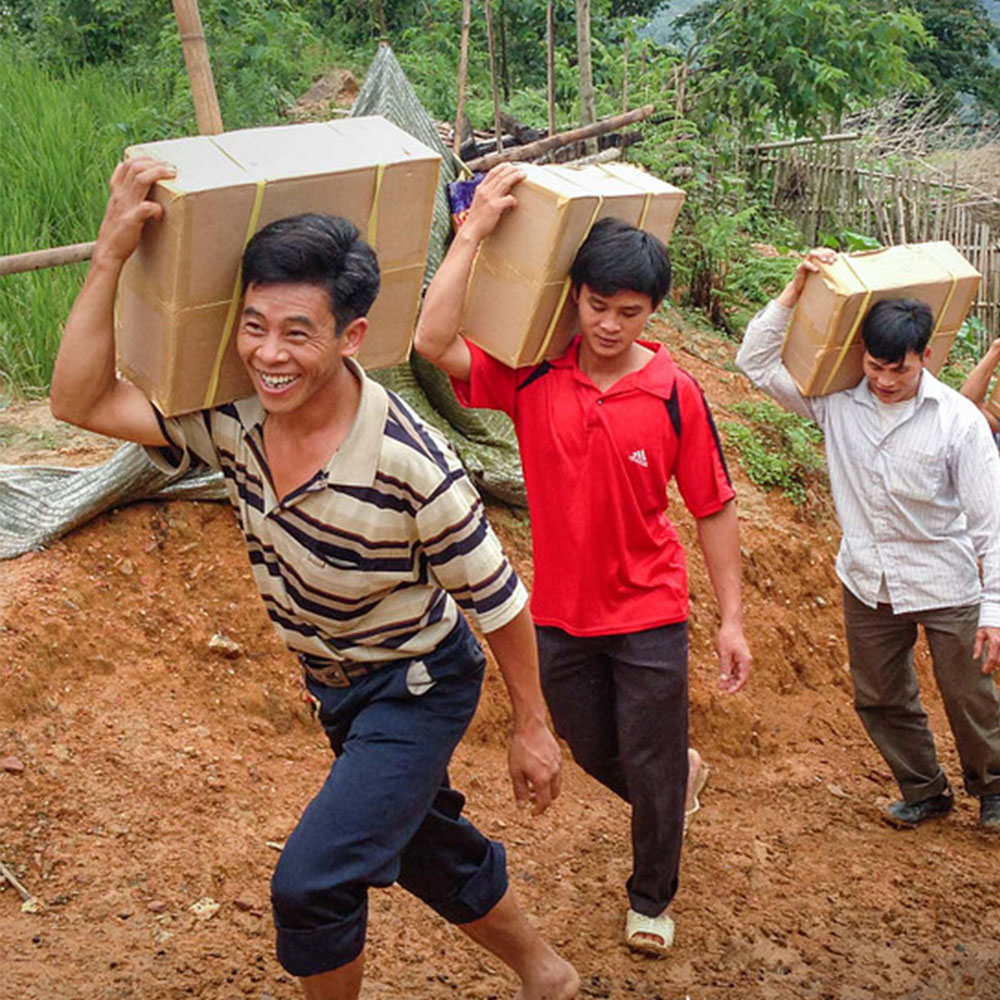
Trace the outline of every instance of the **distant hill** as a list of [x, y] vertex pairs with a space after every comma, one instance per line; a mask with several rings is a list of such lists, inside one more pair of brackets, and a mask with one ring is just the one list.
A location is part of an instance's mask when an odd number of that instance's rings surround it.
[[[658, 44], [666, 44], [672, 40], [674, 21], [705, 0], [668, 0], [658, 8], [651, 18], [647, 31], [648, 35]], [[996, 0], [996, 6], [1000, 7], [1000, 0]]]

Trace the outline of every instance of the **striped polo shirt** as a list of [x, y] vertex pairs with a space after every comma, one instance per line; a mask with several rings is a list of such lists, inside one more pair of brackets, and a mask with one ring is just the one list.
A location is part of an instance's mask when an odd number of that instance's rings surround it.
[[272, 621], [288, 648], [302, 655], [316, 677], [337, 676], [350, 664], [372, 664], [429, 654], [457, 624], [459, 606], [485, 633], [504, 626], [526, 605], [527, 595], [487, 521], [482, 503], [459, 461], [440, 434], [422, 422], [401, 398], [366, 376], [353, 359], [345, 359], [361, 384], [359, 409], [346, 439], [325, 468], [282, 500], [275, 495], [263, 446], [264, 409], [256, 397], [175, 418], [159, 417], [162, 430], [175, 449], [147, 449], [158, 467], [181, 472], [198, 460], [223, 471], [229, 499], [237, 513], [256, 582]]

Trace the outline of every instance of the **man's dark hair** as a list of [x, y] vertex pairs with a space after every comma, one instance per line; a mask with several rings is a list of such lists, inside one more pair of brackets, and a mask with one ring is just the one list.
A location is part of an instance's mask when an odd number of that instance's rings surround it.
[[611, 296], [621, 291], [639, 292], [648, 296], [654, 309], [658, 307], [670, 289], [671, 269], [669, 254], [666, 247], [657, 237], [617, 219], [605, 218], [596, 223], [577, 253], [570, 271], [572, 285], [578, 292], [583, 283], [601, 296]]
[[892, 363], [899, 363], [909, 351], [922, 355], [927, 347], [933, 327], [933, 312], [926, 303], [913, 299], [891, 299], [876, 303], [869, 311], [864, 320], [862, 328], [862, 339], [869, 355], [877, 360]]
[[242, 266], [242, 287], [244, 294], [249, 286], [283, 283], [299, 283], [315, 285], [328, 292], [338, 335], [355, 318], [366, 315], [378, 293], [380, 284], [379, 266], [374, 252], [361, 238], [358, 229], [345, 218], [323, 214], [306, 213], [273, 222], [256, 233], [245, 247]]

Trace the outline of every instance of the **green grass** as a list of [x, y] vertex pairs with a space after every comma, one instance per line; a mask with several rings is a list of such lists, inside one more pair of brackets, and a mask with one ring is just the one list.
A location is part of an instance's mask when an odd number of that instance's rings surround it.
[[[13, 254], [91, 240], [96, 236], [106, 196], [107, 180], [126, 143], [137, 139], [123, 122], [142, 123], [145, 110], [144, 97], [108, 68], [86, 68], [61, 77], [44, 72], [10, 42], [0, 40], [0, 152], [0, 254]], [[85, 264], [0, 277], [0, 382], [8, 383], [22, 395], [42, 394], [48, 385], [61, 328], [85, 273]]]

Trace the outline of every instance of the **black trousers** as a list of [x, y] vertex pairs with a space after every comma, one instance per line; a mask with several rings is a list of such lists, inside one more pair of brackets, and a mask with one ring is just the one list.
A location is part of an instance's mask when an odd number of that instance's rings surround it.
[[536, 627], [543, 689], [557, 733], [568, 743], [575, 759], [585, 771], [630, 804], [632, 812], [633, 871], [626, 885], [632, 909], [647, 916], [658, 916], [672, 900], [678, 887], [686, 785], [688, 737], [687, 626], [684, 622], [638, 632], [578, 638], [552, 626]]

